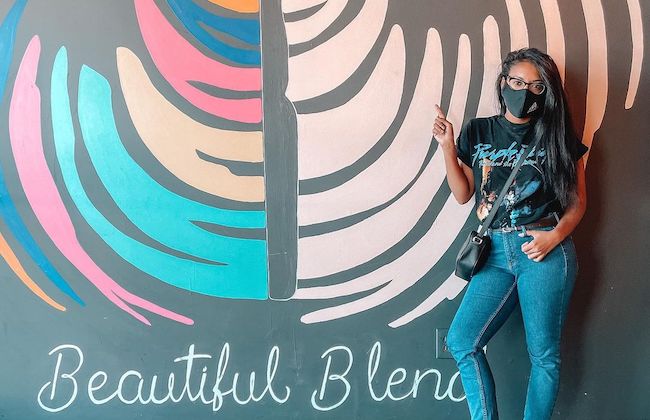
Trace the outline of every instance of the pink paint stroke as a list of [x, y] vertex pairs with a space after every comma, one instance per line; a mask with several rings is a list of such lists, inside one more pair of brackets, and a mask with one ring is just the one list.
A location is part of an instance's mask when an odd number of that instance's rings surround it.
[[9, 111], [9, 130], [11, 144], [19, 177], [28, 201], [40, 223], [63, 255], [113, 303], [143, 323], [152, 325], [147, 319], [126, 304], [129, 303], [159, 315], [184, 324], [193, 325], [193, 320], [168, 310], [135, 295], [124, 289], [99, 268], [78, 242], [72, 222], [66, 210], [46, 162], [41, 137], [41, 98], [40, 91], [35, 83], [40, 53], [40, 39], [35, 35], [30, 41], [20, 65], [16, 78]]
[[206, 56], [194, 47], [181, 36], [168, 21], [152, 0], [135, 0], [135, 7], [143, 39], [157, 67], [165, 79], [173, 86], [175, 90], [195, 106], [214, 115], [236, 121], [251, 123], [261, 122], [262, 107], [261, 98], [237, 99], [228, 99], [212, 96], [191, 85], [188, 81], [194, 80], [226, 89], [242, 91], [261, 91], [261, 68], [238, 68], [221, 63]]

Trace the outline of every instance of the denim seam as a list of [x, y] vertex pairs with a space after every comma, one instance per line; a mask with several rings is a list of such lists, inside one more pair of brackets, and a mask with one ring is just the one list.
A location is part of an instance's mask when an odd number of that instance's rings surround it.
[[515, 260], [514, 255], [509, 237], [506, 235], [502, 235], [502, 240], [504, 245], [504, 249], [508, 266], [508, 267], [513, 274], [514, 272], [514, 264]]
[[[495, 310], [488, 319], [478, 335], [473, 346], [474, 349], [477, 349], [482, 338], [485, 332], [491, 323], [502, 308], [516, 286], [516, 282], [513, 282], [513, 284], [503, 298]], [[487, 405], [485, 397], [485, 393], [483, 385], [480, 371], [477, 360], [475, 355], [471, 355], [477, 372], [477, 377], [479, 384], [480, 394], [482, 405], [483, 414], [486, 419], [487, 417]]]
[[481, 376], [480, 369], [476, 355], [473, 352], [471, 356], [473, 361], [477, 376], [477, 380], [479, 385], [479, 390], [482, 406], [482, 410], [483, 418], [487, 419], [487, 406], [485, 397], [484, 392], [485, 394]]
[[560, 309], [560, 315], [558, 318], [558, 341], [560, 341], [562, 318], [563, 313], [565, 304], [565, 296], [566, 286], [568, 274], [568, 258], [566, 250], [563, 242], [559, 243], [563, 253], [564, 261], [564, 280], [562, 288], [562, 293]]
[[504, 296], [501, 301], [484, 326], [480, 332], [476, 340], [475, 339], [474, 347], [478, 346], [479, 342], [490, 324], [502, 308], [508, 298], [516, 286], [516, 282], [514, 282], [510, 288]]
[[[557, 342], [558, 352], [562, 352], [560, 348], [561, 344], [562, 320], [566, 305], [565, 300], [567, 282], [568, 272], [568, 258], [566, 250], [563, 242], [559, 243], [563, 253], [564, 261], [564, 280], [562, 288], [562, 293], [559, 310], [558, 322], [557, 327], [558, 329], [556, 337], [557, 337]], [[559, 391], [559, 386], [555, 393], [555, 400]], [[553, 411], [555, 403], [553, 403], [553, 407], [551, 407], [551, 416]], [[558, 363], [561, 364], [561, 359]]]

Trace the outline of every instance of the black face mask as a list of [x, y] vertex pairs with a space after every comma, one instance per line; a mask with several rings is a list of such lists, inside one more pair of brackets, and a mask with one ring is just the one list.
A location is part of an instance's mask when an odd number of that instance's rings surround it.
[[502, 90], [502, 95], [506, 106], [510, 113], [518, 118], [523, 118], [542, 108], [544, 101], [545, 94], [537, 95], [534, 94], [527, 89], [517, 90], [512, 89], [507, 83]]

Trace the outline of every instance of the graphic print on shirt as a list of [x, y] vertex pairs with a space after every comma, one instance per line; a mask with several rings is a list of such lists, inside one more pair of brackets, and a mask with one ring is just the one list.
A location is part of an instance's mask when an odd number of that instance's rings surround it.
[[[478, 218], [482, 221], [486, 219], [512, 169], [516, 164], [524, 149], [517, 147], [518, 143], [513, 141], [507, 149], [496, 149], [490, 144], [480, 143], [476, 145], [472, 160], [473, 166], [477, 163], [481, 171], [480, 200], [476, 210]], [[546, 157], [546, 151], [542, 148], [538, 150], [534, 148], [528, 155], [518, 175], [508, 190], [501, 205], [503, 210], [508, 216], [501, 221], [501, 225], [509, 224], [516, 225], [518, 220], [533, 213], [533, 207], [531, 198], [543, 185], [542, 165]]]

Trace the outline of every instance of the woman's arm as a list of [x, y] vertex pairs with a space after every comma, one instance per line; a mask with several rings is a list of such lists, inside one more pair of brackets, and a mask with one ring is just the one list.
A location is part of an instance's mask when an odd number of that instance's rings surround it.
[[586, 210], [587, 200], [585, 174], [584, 161], [581, 157], [576, 164], [576, 174], [577, 180], [576, 191], [577, 195], [576, 199], [565, 211], [557, 226], [552, 231], [527, 231], [528, 235], [532, 236], [533, 240], [522, 245], [522, 251], [526, 253], [529, 259], [532, 259], [537, 262], [541, 261], [549, 252], [570, 235], [581, 220]]
[[454, 139], [453, 125], [448, 121], [439, 106], [436, 105], [435, 110], [437, 114], [432, 131], [443, 152], [448, 184], [455, 198], [461, 205], [470, 200], [474, 192], [474, 182], [472, 169], [458, 160]]

